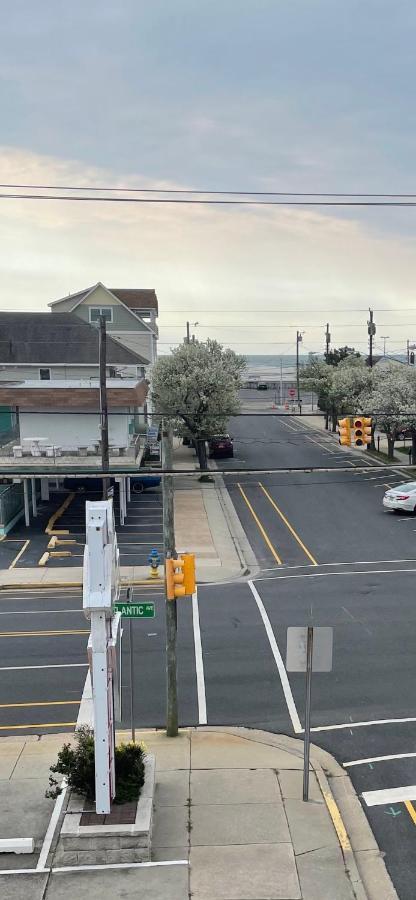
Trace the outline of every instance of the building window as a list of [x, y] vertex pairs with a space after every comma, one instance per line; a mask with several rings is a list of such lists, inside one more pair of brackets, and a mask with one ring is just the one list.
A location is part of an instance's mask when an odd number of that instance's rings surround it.
[[50, 380], [51, 378], [51, 373], [50, 368], [40, 368], [39, 371], [39, 376], [40, 380]]
[[106, 321], [112, 323], [113, 321], [113, 310], [111, 306], [107, 306], [103, 307], [89, 307], [89, 319], [90, 323], [98, 323], [100, 316], [104, 317]]

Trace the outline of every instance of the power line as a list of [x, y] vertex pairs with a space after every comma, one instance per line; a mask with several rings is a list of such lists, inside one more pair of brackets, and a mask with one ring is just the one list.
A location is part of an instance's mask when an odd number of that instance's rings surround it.
[[241, 206], [245, 205], [268, 206], [325, 207], [416, 207], [416, 200], [375, 200], [368, 201], [342, 200], [259, 200], [255, 198], [249, 199], [194, 199], [171, 197], [151, 197], [91, 196], [56, 194], [7, 194], [0, 194], [0, 200], [32, 200], [105, 203], [148, 204], [203, 205]]
[[8, 184], [0, 184], [0, 189], [37, 190], [48, 190], [85, 191], [96, 192], [141, 193], [189, 195], [224, 196], [258, 196], [301, 197], [325, 197], [334, 198], [339, 197], [358, 198], [393, 198], [397, 199], [416, 198], [416, 193], [335, 192], [312, 192], [274, 191], [226, 190], [217, 190], [151, 187], [145, 188], [120, 187], [108, 186], [103, 187], [95, 186], [87, 186], [31, 184]]

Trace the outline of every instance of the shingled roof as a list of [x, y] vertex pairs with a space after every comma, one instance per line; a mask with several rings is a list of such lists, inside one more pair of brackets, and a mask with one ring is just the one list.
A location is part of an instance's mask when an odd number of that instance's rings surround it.
[[[71, 313], [62, 313], [58, 316], [47, 313], [20, 312], [16, 313], [0, 312], [0, 364], [27, 364], [43, 366], [59, 363], [71, 365], [84, 364], [99, 365], [99, 333], [97, 328], [81, 321], [77, 316]], [[146, 365], [148, 361], [139, 355], [121, 345], [107, 334], [107, 362], [111, 365]]]
[[[158, 315], [158, 301], [155, 289], [130, 289], [108, 288], [109, 291], [126, 306], [130, 309], [139, 311], [154, 310]], [[54, 301], [48, 304], [52, 308], [65, 300], [74, 300], [74, 306], [79, 304], [94, 289], [95, 285]]]

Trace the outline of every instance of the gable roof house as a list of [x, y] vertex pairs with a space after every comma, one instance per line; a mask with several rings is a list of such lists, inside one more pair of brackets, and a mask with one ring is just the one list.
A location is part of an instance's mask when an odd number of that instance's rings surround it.
[[[70, 378], [88, 378], [97, 379], [99, 374], [99, 333], [97, 328], [81, 321], [78, 317], [70, 313], [64, 313], [57, 317], [47, 313], [17, 312], [19, 313], [0, 312], [0, 382], [14, 380], [58, 380]], [[107, 377], [144, 375], [146, 359], [137, 353], [127, 349], [108, 336], [107, 341]]]
[[158, 311], [158, 303], [155, 289], [109, 289], [100, 282], [93, 286], [49, 303], [52, 313], [71, 313], [88, 324], [96, 323], [100, 315], [105, 315], [107, 331], [111, 337], [125, 348], [142, 356], [146, 361], [146, 365], [151, 365], [157, 357], [157, 348], [158, 330], [156, 322]]

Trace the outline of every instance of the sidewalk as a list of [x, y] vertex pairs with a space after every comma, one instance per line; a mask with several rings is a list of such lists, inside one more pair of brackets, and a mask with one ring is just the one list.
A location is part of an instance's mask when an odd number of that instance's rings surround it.
[[[151, 864], [115, 865], [81, 870], [77, 864], [61, 871], [53, 866], [55, 839], [46, 858], [44, 870], [34, 873], [54, 803], [43, 798], [49, 768], [63, 742], [72, 736], [58, 735], [0, 739], [0, 837], [35, 837], [35, 853], [26, 856], [0, 855], [0, 897], [5, 900], [67, 900], [88, 895], [89, 900], [113, 900], [118, 897], [145, 900], [257, 900], [397, 900], [382, 857], [345, 770], [325, 752], [312, 747], [309, 803], [302, 802], [303, 749], [300, 740], [242, 728], [207, 728], [183, 729], [177, 739], [168, 739], [163, 732], [148, 731], [136, 734], [156, 756], [156, 785]], [[26, 869], [20, 874], [6, 874], [5, 869]], [[122, 732], [118, 737], [128, 739], [128, 733]]]

